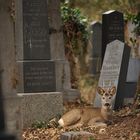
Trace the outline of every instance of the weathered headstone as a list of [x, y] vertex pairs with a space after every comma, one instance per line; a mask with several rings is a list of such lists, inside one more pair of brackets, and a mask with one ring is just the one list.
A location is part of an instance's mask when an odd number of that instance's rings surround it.
[[134, 100], [137, 88], [137, 82], [126, 82], [125, 85], [124, 97], [124, 101], [123, 104], [126, 105], [133, 104], [134, 102]]
[[[108, 88], [114, 86], [116, 86], [117, 90], [117, 92], [115, 96], [114, 97], [113, 107], [114, 109], [118, 109], [118, 108], [122, 107], [124, 98], [124, 92], [125, 88], [124, 87], [126, 79], [128, 65], [130, 52], [130, 47], [129, 47], [122, 42], [118, 40], [115, 40], [107, 45], [106, 51], [103, 63], [99, 80], [98, 86], [105, 87], [103, 88]], [[100, 95], [98, 94], [96, 94], [95, 103], [94, 101], [94, 106], [101, 106], [101, 102]]]
[[126, 81], [129, 82], [138, 82], [138, 80], [140, 72], [140, 59], [132, 58], [130, 58], [129, 61], [128, 69]]
[[[21, 138], [21, 128], [22, 130], [21, 119], [20, 106], [21, 98], [18, 97], [16, 93], [17, 80], [17, 76], [16, 57], [16, 48], [14, 42], [14, 19], [11, 17], [12, 11], [9, 10], [9, 7], [10, 9], [12, 5], [12, 1], [10, 0], [1, 0], [0, 3], [0, 48], [0, 87], [1, 87], [0, 91], [3, 95], [2, 99], [4, 104], [5, 122], [5, 126], [6, 130], [10, 133], [13, 133], [19, 137], [20, 140]], [[1, 121], [0, 121], [1, 124], [3, 122]]]
[[131, 104], [133, 103], [136, 92], [138, 79], [140, 74], [140, 60], [136, 58], [130, 58], [129, 61], [127, 76], [125, 86], [125, 93], [124, 91], [125, 95], [124, 104], [127, 104], [131, 103]]
[[123, 42], [124, 42], [124, 24], [123, 13], [113, 10], [109, 11], [108, 11], [104, 13], [103, 12], [102, 21], [102, 62], [104, 57], [104, 56], [107, 44], [117, 39]]
[[101, 65], [101, 52], [102, 42], [101, 44], [102, 40], [101, 38], [102, 36], [102, 24], [100, 22], [94, 21], [96, 22], [92, 22], [91, 25], [91, 29], [89, 29], [93, 32], [92, 33], [90, 40], [91, 44], [90, 42], [91, 47], [90, 45], [89, 56], [89, 74], [94, 75], [98, 74], [100, 73]]
[[45, 1], [47, 0], [16, 0], [16, 40], [17, 52], [18, 76], [18, 91], [19, 95], [23, 98], [22, 103], [23, 127], [28, 127], [37, 120], [43, 121], [47, 121], [57, 115], [62, 113], [63, 107], [63, 92], [67, 92], [71, 88], [70, 79], [69, 65], [68, 61], [66, 61], [64, 52], [63, 35], [61, 27], [60, 6], [60, 0]]
[[[53, 48], [50, 44], [50, 37], [49, 33], [48, 14], [48, 8], [47, 1], [44, 0], [42, 1], [37, 0], [35, 1], [22, 0], [18, 2], [17, 1], [18, 10], [22, 11], [18, 13], [17, 18], [18, 18], [17, 23], [18, 29], [23, 31], [24, 32], [20, 32], [17, 30], [18, 61], [19, 73], [19, 81], [18, 92], [23, 93], [33, 92], [52, 91], [52, 92], [57, 91], [62, 91], [63, 87], [64, 82], [69, 82], [64, 80], [67, 78], [62, 76], [66, 73], [65, 72], [64, 65], [68, 65], [68, 64], [65, 60], [63, 46], [58, 46], [59, 44], [54, 47], [60, 47], [63, 51], [58, 51], [58, 52], [50, 50]], [[53, 53], [54, 53], [60, 58], [54, 58], [52, 54]], [[19, 18], [20, 18], [23, 17], [23, 24], [21, 24], [21, 22]], [[55, 34], [61, 34], [56, 32]]]

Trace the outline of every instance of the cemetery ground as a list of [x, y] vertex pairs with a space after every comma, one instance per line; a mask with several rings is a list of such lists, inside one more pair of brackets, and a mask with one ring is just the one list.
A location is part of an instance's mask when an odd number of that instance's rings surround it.
[[[126, 107], [121, 110], [117, 112], [114, 112], [114, 116], [113, 123], [109, 125], [105, 128], [97, 128], [90, 126], [86, 126], [86, 125], [81, 128], [70, 129], [68, 128], [62, 129], [64, 128], [58, 128], [54, 125], [50, 126], [50, 128], [44, 128], [46, 127], [38, 128], [29, 128], [23, 131], [23, 136], [24, 140], [59, 140], [62, 133], [70, 131], [85, 131], [89, 132], [93, 134], [93, 137], [81, 139], [80, 135], [78, 139], [73, 139], [76, 140], [140, 140], [140, 111], [131, 109], [128, 107]], [[68, 105], [67, 107], [71, 108], [75, 106], [73, 105]]]
[[[92, 133], [92, 136], [83, 137], [82, 135], [78, 135], [76, 139], [75, 137], [74, 140], [140, 140], [140, 109], [135, 107], [134, 105], [129, 105], [131, 106], [126, 106], [118, 111], [114, 111], [113, 114], [113, 122], [106, 127], [97, 127], [89, 126], [85, 125], [79, 128], [78, 127], [74, 129], [66, 128], [59, 128], [57, 123], [56, 122], [57, 118], [53, 118], [49, 123], [43, 122], [38, 122], [34, 124], [32, 128], [28, 128], [24, 130], [22, 135], [24, 140], [60, 140], [60, 136], [62, 133], [72, 131], [77, 132], [84, 131]], [[81, 107], [89, 105], [92, 102], [91, 98], [94, 98], [92, 93], [96, 92], [95, 91], [95, 86], [93, 86], [89, 85], [94, 83], [93, 82], [90, 78], [88, 85], [83, 85], [85, 84], [84, 80], [81, 80], [81, 89], [83, 93], [83, 94], [80, 95], [82, 96], [81, 101], [79, 100], [78, 99], [76, 103], [65, 103], [64, 106], [64, 112], [66, 112], [71, 109], [77, 107]], [[93, 84], [96, 85], [96, 82]]]

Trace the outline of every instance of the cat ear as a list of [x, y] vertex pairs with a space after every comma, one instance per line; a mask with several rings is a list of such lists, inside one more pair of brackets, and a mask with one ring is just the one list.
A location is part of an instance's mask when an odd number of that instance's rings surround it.
[[112, 97], [116, 92], [116, 87], [114, 86], [110, 88], [109, 92]]
[[98, 94], [99, 93], [102, 97], [103, 95], [105, 92], [105, 91], [102, 87], [98, 87], [97, 90]]

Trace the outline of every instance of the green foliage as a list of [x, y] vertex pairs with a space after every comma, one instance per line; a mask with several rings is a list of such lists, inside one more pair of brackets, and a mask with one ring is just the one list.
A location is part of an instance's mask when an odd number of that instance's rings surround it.
[[47, 128], [47, 123], [44, 121], [35, 121], [32, 125], [33, 128]]
[[69, 3], [69, 5], [73, 5], [72, 6], [80, 8], [80, 10], [85, 14], [83, 15], [87, 15], [90, 20], [92, 21], [96, 19], [97, 21], [97, 19], [101, 19], [101, 16], [103, 12], [114, 9], [115, 10], [128, 14], [126, 13], [136, 13], [138, 12], [140, 8], [140, 4], [139, 0], [67, 0]]
[[95, 138], [91, 137], [90, 136], [89, 140], [97, 140]]
[[138, 14], [128, 14], [126, 17], [126, 19], [132, 21], [132, 24], [133, 22], [136, 26], [134, 30], [134, 33], [135, 31], [136, 35], [140, 35], [140, 12], [136, 13]]
[[[65, 49], [65, 54], [70, 64], [71, 70], [71, 78], [72, 88], [78, 88], [78, 83], [79, 75], [80, 73], [85, 71], [86, 66], [85, 65], [85, 56], [87, 52], [87, 48], [88, 36], [88, 25], [87, 18], [86, 18], [82, 15], [80, 10], [76, 8], [73, 8], [69, 7], [67, 3], [65, 3], [61, 5], [61, 13], [63, 24], [63, 29], [64, 37], [65, 45], [64, 43]], [[84, 68], [83, 66], [84, 64]]]
[[[70, 42], [72, 43], [68, 46], [73, 48], [71, 48], [72, 50], [75, 54], [75, 55], [79, 54], [81, 49], [83, 49], [80, 47], [85, 47], [85, 45], [81, 46], [78, 46], [78, 41], [80, 40], [84, 42], [86, 42], [88, 39], [88, 32], [87, 27], [88, 23], [86, 18], [81, 14], [80, 10], [76, 8], [72, 8], [68, 7], [68, 6], [66, 3], [61, 6], [61, 13], [63, 24], [64, 33], [65, 41], [66, 43]], [[85, 51], [85, 48], [84, 49]]]

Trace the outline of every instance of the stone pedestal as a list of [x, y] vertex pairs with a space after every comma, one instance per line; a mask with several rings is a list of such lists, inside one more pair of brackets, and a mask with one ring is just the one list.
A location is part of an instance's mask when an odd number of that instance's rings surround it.
[[63, 60], [35, 60], [30, 61], [18, 61], [19, 73], [19, 80], [18, 93], [25, 93], [45, 92], [43, 91], [50, 92], [61, 91], [61, 93], [64, 89], [69, 89], [70, 87], [69, 78], [70, 80], [70, 75], [68, 75], [69, 70], [66, 69], [67, 66], [69, 66], [68, 62]]
[[39, 93], [33, 93], [23, 94], [19, 94], [20, 97], [22, 97], [21, 105], [22, 105], [21, 109], [22, 113], [22, 118], [23, 128], [31, 127], [36, 121], [43, 121], [47, 122], [51, 119], [57, 116], [57, 115], [61, 115], [63, 111], [63, 104], [62, 106], [63, 98], [62, 93], [58, 92], [43, 92]]

